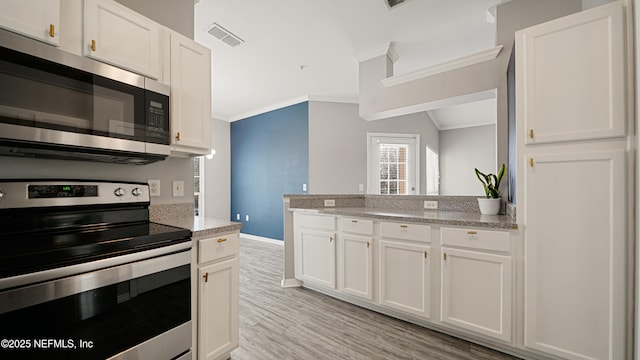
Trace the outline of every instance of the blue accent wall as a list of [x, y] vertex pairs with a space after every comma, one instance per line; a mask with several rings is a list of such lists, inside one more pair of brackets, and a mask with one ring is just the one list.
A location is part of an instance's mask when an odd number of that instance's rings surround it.
[[[242, 233], [283, 240], [283, 193], [293, 194], [302, 193], [303, 183], [308, 185], [309, 173], [308, 102], [304, 102], [234, 122], [230, 125], [231, 147], [231, 221], [238, 221], [235, 215], [239, 213], [243, 224]], [[249, 222], [245, 221], [247, 215], [249, 215]]]

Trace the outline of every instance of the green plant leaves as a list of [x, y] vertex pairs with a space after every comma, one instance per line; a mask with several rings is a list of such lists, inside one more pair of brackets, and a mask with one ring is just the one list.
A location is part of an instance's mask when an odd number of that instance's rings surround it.
[[503, 163], [498, 172], [498, 175], [492, 174], [484, 174], [475, 167], [475, 174], [482, 184], [487, 198], [500, 198], [499, 189], [499, 185], [505, 172], [506, 167]]

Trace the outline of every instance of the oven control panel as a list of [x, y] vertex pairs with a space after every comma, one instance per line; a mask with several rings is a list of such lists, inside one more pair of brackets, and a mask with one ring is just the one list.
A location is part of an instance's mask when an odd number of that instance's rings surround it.
[[141, 183], [102, 182], [80, 181], [38, 181], [16, 181], [0, 182], [0, 209], [42, 206], [65, 206], [111, 204], [122, 203], [149, 203], [149, 188], [147, 184]]

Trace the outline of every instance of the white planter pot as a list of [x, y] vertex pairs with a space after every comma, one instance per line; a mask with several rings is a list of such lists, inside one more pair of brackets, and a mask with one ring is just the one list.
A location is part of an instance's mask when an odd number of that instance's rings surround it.
[[501, 198], [478, 198], [478, 203], [480, 210], [481, 214], [486, 215], [495, 215], [499, 213], [501, 208]]

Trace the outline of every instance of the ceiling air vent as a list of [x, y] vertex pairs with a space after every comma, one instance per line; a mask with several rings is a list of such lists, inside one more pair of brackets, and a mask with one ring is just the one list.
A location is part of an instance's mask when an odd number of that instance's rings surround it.
[[383, 1], [388, 8], [391, 9], [406, 2], [408, 0], [383, 0]]
[[216, 23], [213, 23], [207, 31], [210, 34], [214, 37], [220, 40], [228, 45], [232, 47], [239, 45], [245, 41], [243, 40], [223, 27]]

